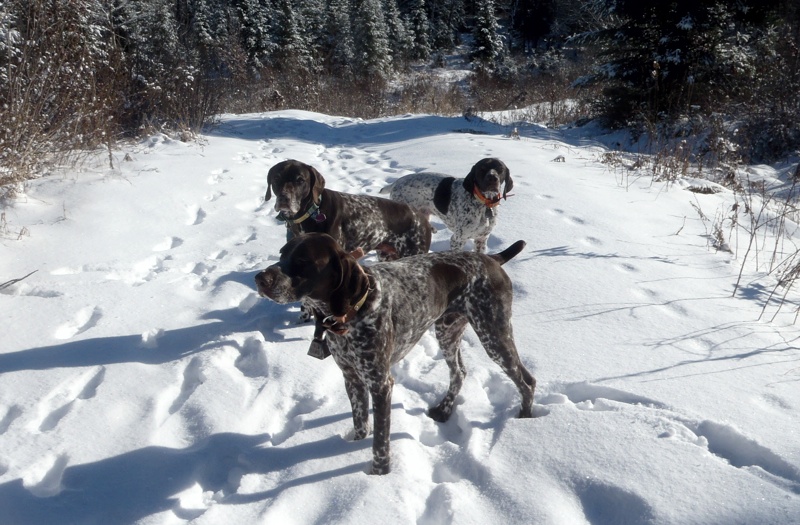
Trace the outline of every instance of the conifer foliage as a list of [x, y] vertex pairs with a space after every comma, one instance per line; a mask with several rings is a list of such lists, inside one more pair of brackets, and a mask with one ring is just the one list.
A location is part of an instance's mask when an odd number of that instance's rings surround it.
[[[593, 68], [590, 74], [570, 79], [578, 87], [595, 84], [603, 90], [590, 91], [596, 114], [615, 126], [660, 126], [689, 121], [706, 127], [712, 115], [735, 123], [754, 157], [770, 159], [800, 147], [800, 15], [796, 0], [673, 0], [667, 3], [626, 0], [6, 0], [0, 2], [0, 188], [38, 170], [42, 162], [56, 155], [102, 144], [109, 146], [119, 137], [165, 128], [195, 130], [218, 111], [250, 111], [288, 107], [346, 112], [354, 108], [388, 109], [386, 91], [397, 74], [428, 66], [442, 66], [444, 54], [457, 52], [469, 56], [474, 74], [470, 90], [452, 89], [453, 100], [493, 104], [483, 109], [504, 108], [526, 102], [525, 96], [546, 77], [563, 78], [580, 67]], [[552, 95], [578, 97], [582, 91], [566, 94], [564, 84], [547, 88]], [[511, 92], [494, 96], [486, 91], [505, 85]], [[437, 96], [427, 96], [435, 108], [449, 107]], [[346, 97], [369, 99], [344, 105]]]

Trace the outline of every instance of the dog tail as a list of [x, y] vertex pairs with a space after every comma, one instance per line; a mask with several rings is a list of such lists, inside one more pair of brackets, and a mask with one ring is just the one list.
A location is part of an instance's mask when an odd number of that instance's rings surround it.
[[496, 254], [495, 253], [488, 256], [495, 260], [500, 264], [504, 264], [520, 253], [526, 246], [526, 242], [522, 240], [519, 240], [501, 252]]

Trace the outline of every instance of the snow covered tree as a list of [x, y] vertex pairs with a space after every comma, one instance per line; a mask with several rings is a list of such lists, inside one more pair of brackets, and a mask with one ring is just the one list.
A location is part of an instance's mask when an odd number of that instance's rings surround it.
[[506, 52], [503, 39], [499, 32], [500, 27], [498, 22], [494, 0], [477, 0], [475, 19], [473, 30], [472, 59], [477, 63], [479, 68], [490, 71], [496, 70], [506, 57]]
[[386, 80], [392, 69], [392, 58], [386, 23], [382, 10], [381, 0], [357, 0], [355, 6], [354, 19], [355, 68], [357, 74], [372, 80]]
[[312, 52], [316, 58], [315, 62], [319, 63], [318, 51], [326, 45], [327, 37], [325, 33], [327, 22], [327, 0], [300, 0], [299, 5], [299, 11], [302, 17], [303, 22], [302, 27], [305, 32], [306, 40]]
[[275, 45], [272, 39], [271, 28], [275, 15], [274, 9], [271, 0], [238, 0], [236, 6], [239, 23], [239, 37], [243, 48], [247, 56], [248, 65], [253, 72], [268, 64], [271, 55], [275, 49]]
[[325, 46], [328, 65], [333, 72], [348, 77], [352, 75], [355, 59], [355, 48], [351, 16], [351, 0], [331, 0], [328, 7], [327, 16], [326, 33], [328, 40]]
[[279, 11], [276, 39], [277, 49], [275, 54], [277, 58], [277, 66], [285, 70], [292, 70], [304, 72], [313, 72], [316, 66], [316, 59], [304, 25], [305, 21], [293, 4], [292, 0], [278, 0]]
[[451, 50], [459, 43], [458, 34], [465, 26], [465, 15], [464, 0], [428, 0], [427, 4], [428, 10], [428, 18], [430, 22], [432, 41], [432, 48], [438, 51]]
[[430, 56], [431, 52], [430, 35], [430, 25], [426, 11], [425, 0], [412, 0], [410, 5], [406, 23], [411, 39], [411, 48], [409, 51], [409, 58], [412, 60], [427, 60]]
[[624, 125], [633, 119], [645, 118], [651, 122], [679, 114], [690, 106], [722, 99], [731, 95], [738, 75], [751, 53], [753, 25], [762, 22], [775, 0], [742, 0], [733, 4], [716, 0], [678, 0], [671, 2], [642, 2], [638, 0], [608, 0], [608, 9], [619, 21], [613, 26], [583, 35], [580, 40], [601, 46], [603, 62], [594, 74], [585, 80], [605, 82], [607, 86], [602, 109], [611, 122]]
[[397, 0], [382, 0], [383, 8], [387, 31], [387, 36], [391, 52], [393, 66], [396, 68], [403, 64], [407, 63], [410, 57], [412, 45], [412, 38], [402, 18], [397, 4]]

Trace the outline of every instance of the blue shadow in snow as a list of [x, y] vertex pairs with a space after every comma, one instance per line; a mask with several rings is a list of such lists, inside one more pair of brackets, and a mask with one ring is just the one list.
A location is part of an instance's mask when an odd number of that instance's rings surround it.
[[[247, 474], [263, 474], [284, 470], [304, 462], [320, 460], [371, 448], [372, 439], [350, 442], [337, 436], [293, 446], [263, 447], [270, 439], [268, 434], [252, 435], [222, 433], [210, 436], [198, 444], [184, 449], [150, 446], [99, 461], [66, 468], [61, 479], [61, 493], [51, 497], [36, 497], [24, 487], [21, 478], [0, 485], [0, 522], [18, 525], [47, 524], [51, 523], [97, 525], [132, 523], [150, 515], [172, 509], [180, 519], [197, 518], [203, 510], [181, 509], [176, 495], [198, 483], [203, 491], [222, 492], [224, 497], [216, 504], [239, 504], [273, 498], [288, 488], [367, 471], [370, 454], [365, 451], [364, 461], [288, 481], [269, 490], [254, 494], [236, 495], [240, 478]], [[409, 434], [392, 434], [392, 439], [408, 439]]]
[[454, 132], [480, 134], [507, 134], [506, 128], [476, 117], [467, 120], [462, 117], [445, 117], [425, 115], [413, 115], [385, 120], [366, 121], [348, 120], [337, 125], [333, 125], [313, 120], [310, 114], [308, 119], [279, 117], [271, 117], [269, 113], [261, 115], [247, 115], [230, 119], [206, 131], [209, 136], [229, 137], [233, 136], [247, 140], [280, 139], [295, 139], [323, 145], [327, 147], [358, 146], [374, 144], [388, 144], [425, 138]]
[[[81, 367], [133, 362], [148, 364], [160, 364], [180, 359], [208, 349], [237, 344], [231, 340], [225, 340], [225, 336], [238, 332], [260, 331], [267, 341], [275, 342], [286, 341], [283, 330], [297, 321], [296, 305], [280, 305], [263, 298], [246, 312], [236, 308], [206, 312], [201, 319], [217, 321], [166, 331], [157, 339], [157, 346], [153, 348], [145, 347], [141, 334], [104, 337], [76, 340], [53, 345], [0, 354], [0, 374], [24, 370], [40, 370], [63, 367]], [[255, 272], [235, 272], [219, 278], [218, 283], [224, 281], [236, 281], [252, 288]]]

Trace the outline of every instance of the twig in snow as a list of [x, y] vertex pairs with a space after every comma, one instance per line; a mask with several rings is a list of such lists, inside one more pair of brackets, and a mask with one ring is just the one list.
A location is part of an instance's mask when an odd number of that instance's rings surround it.
[[13, 279], [4, 283], [0, 283], [0, 289], [3, 289], [12, 285], [25, 279], [31, 275], [37, 272], [39, 270], [35, 270], [21, 278]]

